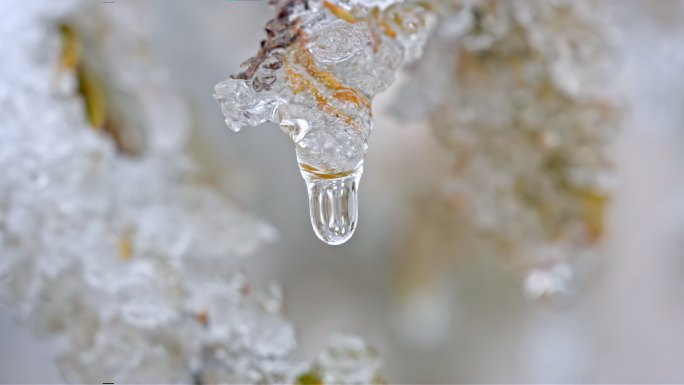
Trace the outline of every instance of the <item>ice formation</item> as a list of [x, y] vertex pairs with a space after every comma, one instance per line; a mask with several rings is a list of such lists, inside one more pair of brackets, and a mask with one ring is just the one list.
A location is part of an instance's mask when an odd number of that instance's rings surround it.
[[[4, 54], [0, 66], [0, 232], [0, 299], [10, 305], [19, 320], [55, 343], [57, 363], [66, 381], [77, 383], [292, 383], [308, 369], [292, 357], [296, 342], [292, 325], [281, 315], [281, 292], [275, 284], [262, 289], [254, 288], [236, 265], [240, 258], [252, 254], [262, 243], [274, 240], [275, 230], [242, 211], [209, 183], [185, 151], [190, 123], [185, 106], [166, 81], [161, 70], [149, 62], [139, 21], [144, 9], [139, 2], [120, 3], [104, 12], [100, 2], [32, 0], [20, 3], [1, 2], [0, 46]], [[376, 365], [377, 356], [348, 348], [347, 337], [331, 341], [339, 356], [323, 363], [322, 371], [336, 370], [338, 363], [362, 357], [357, 369], [346, 367], [348, 378], [369, 384], [378, 373], [369, 374], [363, 360]]]
[[[460, 226], [472, 229], [474, 233], [459, 243], [459, 250], [480, 250], [483, 245], [495, 247], [497, 253], [507, 257], [527, 275], [525, 286], [530, 297], [544, 298], [570, 291], [573, 272], [570, 266], [597, 253], [604, 234], [603, 213], [611, 194], [614, 179], [608, 149], [618, 126], [618, 100], [613, 93], [617, 70], [611, 44], [615, 36], [609, 4], [600, 1], [542, 0], [470, 0], [433, 1], [442, 17], [422, 60], [411, 71], [412, 76], [394, 110], [404, 118], [429, 117], [434, 133], [453, 158], [453, 172], [444, 183], [443, 196], [459, 218]], [[478, 246], [474, 242], [478, 237], [486, 241]]]
[[429, 34], [432, 16], [425, 2], [381, 1], [280, 0], [272, 2], [278, 15], [266, 25], [267, 37], [257, 55], [244, 63], [245, 71], [215, 86], [215, 96], [226, 118], [226, 124], [234, 130], [267, 122], [275, 122], [289, 135], [295, 147], [299, 166], [308, 188], [311, 220], [315, 232], [322, 241], [332, 245], [341, 244], [351, 237], [356, 227], [358, 211], [357, 195], [368, 138], [372, 128], [371, 100], [373, 96], [387, 88], [394, 80], [395, 74], [404, 60], [412, 60], [418, 57]]
[[378, 375], [381, 362], [376, 352], [362, 339], [355, 335], [344, 333], [336, 333], [330, 337], [327, 348], [322, 351], [308, 370], [297, 378], [297, 383], [301, 385], [333, 384], [383, 384], [384, 382]]

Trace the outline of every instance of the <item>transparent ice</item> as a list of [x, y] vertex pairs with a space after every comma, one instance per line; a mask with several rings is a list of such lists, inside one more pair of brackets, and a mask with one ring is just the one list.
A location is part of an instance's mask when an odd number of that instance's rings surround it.
[[429, 34], [433, 16], [423, 2], [375, 1], [353, 1], [347, 2], [310, 0], [272, 1], [279, 16], [266, 24], [267, 37], [257, 55], [244, 63], [245, 71], [217, 85], [214, 95], [226, 117], [226, 124], [234, 130], [267, 122], [277, 122], [294, 144], [300, 169], [308, 187], [311, 218], [314, 231], [322, 241], [334, 245], [346, 242], [355, 231], [358, 215], [358, 186], [363, 170], [363, 163], [372, 126], [371, 100], [373, 96], [390, 86], [401, 63], [418, 57]]

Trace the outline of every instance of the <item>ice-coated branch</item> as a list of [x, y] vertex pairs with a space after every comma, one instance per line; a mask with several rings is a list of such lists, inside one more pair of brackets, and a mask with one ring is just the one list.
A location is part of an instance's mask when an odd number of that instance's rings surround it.
[[569, 292], [575, 271], [571, 267], [575, 262], [596, 259], [604, 233], [604, 212], [610, 199], [614, 178], [608, 149], [620, 123], [620, 101], [615, 94], [616, 75], [620, 72], [614, 51], [615, 23], [611, 23], [611, 4], [604, 1], [453, 0], [433, 2], [441, 15], [434, 37], [429, 44], [423, 59], [411, 70], [409, 82], [401, 94], [394, 111], [405, 119], [428, 117], [434, 133], [453, 159], [452, 173], [445, 176], [442, 198], [451, 206], [461, 232], [467, 235], [457, 241], [457, 249], [477, 254], [492, 247], [526, 274], [526, 290], [531, 297], [542, 298]]
[[311, 219], [314, 230], [321, 240], [330, 244], [341, 244], [352, 236], [357, 224], [357, 192], [372, 124], [371, 102], [373, 97], [391, 84], [402, 62], [418, 58], [431, 29], [432, 12], [426, 3], [414, 1], [374, 1], [285, 0], [272, 2], [277, 16], [266, 24], [267, 38], [263, 41], [258, 54], [244, 63], [244, 71], [217, 85], [214, 95], [224, 113], [228, 127], [236, 131], [245, 126], [252, 126], [267, 122], [277, 123], [290, 137], [295, 147], [300, 170], [308, 186]]
[[307, 374], [340, 382], [371, 383], [376, 377], [378, 357], [356, 337], [339, 335], [316, 364], [301, 363], [292, 356], [296, 343], [293, 327], [281, 314], [281, 292], [275, 284], [262, 289], [254, 287], [238, 267], [239, 258], [253, 254], [263, 243], [273, 241], [276, 232], [238, 207], [210, 184], [185, 151], [190, 124], [187, 109], [159, 68], [147, 60], [144, 31], [138, 29], [143, 2], [120, 3], [104, 12], [100, 2], [29, 0], [18, 6], [3, 2], [0, 42], [5, 57], [0, 63], [0, 258], [0, 298], [10, 306], [25, 326], [56, 343], [56, 361], [66, 381], [76, 383], [293, 383]]

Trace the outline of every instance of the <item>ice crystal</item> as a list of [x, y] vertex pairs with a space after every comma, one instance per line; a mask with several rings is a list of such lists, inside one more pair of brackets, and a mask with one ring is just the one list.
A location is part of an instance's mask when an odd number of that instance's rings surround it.
[[233, 130], [266, 122], [276, 122], [288, 134], [294, 143], [300, 168], [309, 190], [312, 224], [319, 238], [330, 244], [339, 244], [349, 239], [356, 228], [358, 183], [361, 176], [368, 138], [372, 128], [371, 101], [373, 96], [387, 88], [394, 80], [396, 71], [404, 60], [412, 60], [419, 56], [430, 29], [431, 13], [422, 2], [344, 2], [309, 0], [273, 1], [278, 13], [266, 26], [267, 35], [258, 54], [244, 63], [245, 71], [217, 85], [214, 94], [226, 118], [226, 124]]
[[444, 185], [445, 198], [464, 219], [461, 225], [471, 227], [523, 270], [533, 269], [526, 282], [532, 296], [568, 291], [571, 274], [563, 274], [559, 281], [554, 276], [573, 261], [596, 254], [603, 235], [603, 212], [610, 197], [613, 178], [607, 148], [617, 128], [617, 99], [611, 93], [616, 71], [611, 44], [614, 34], [607, 20], [611, 14], [608, 5], [600, 1], [538, 1], [455, 0], [432, 2], [442, 16], [433, 39], [426, 49], [425, 56], [413, 70], [413, 75], [395, 110], [405, 119], [428, 115], [435, 133], [453, 156], [454, 171]]
[[66, 381], [78, 383], [291, 383], [300, 373], [301, 365], [291, 357], [296, 344], [293, 326], [280, 314], [282, 295], [276, 285], [255, 289], [237, 267], [238, 258], [252, 254], [262, 243], [274, 240], [275, 230], [247, 214], [204, 180], [204, 176], [185, 151], [190, 123], [186, 107], [167, 82], [162, 72], [147, 59], [144, 34], [138, 29], [142, 3], [118, 4], [104, 12], [98, 2], [31, 0], [18, 5], [0, 4], [5, 21], [0, 26], [0, 43], [6, 58], [0, 62], [0, 169], [0, 297], [14, 308], [19, 319], [56, 343], [58, 365]]

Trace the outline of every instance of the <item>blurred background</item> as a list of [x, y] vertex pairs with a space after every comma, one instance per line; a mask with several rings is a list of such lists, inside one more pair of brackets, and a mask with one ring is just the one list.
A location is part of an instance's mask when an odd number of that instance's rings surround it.
[[[375, 124], [360, 189], [360, 222], [354, 238], [342, 246], [327, 246], [317, 239], [309, 223], [306, 191], [290, 141], [274, 123], [248, 128], [237, 134], [228, 131], [211, 92], [216, 83], [239, 71], [239, 63], [255, 53], [272, 12], [265, 1], [185, 0], [144, 0], [146, 11], [141, 28], [147, 31], [153, 60], [168, 71], [168, 78], [188, 105], [192, 121], [189, 155], [239, 206], [277, 229], [278, 237], [241, 262], [248, 276], [259, 285], [275, 280], [283, 286], [285, 315], [293, 322], [298, 338], [297, 356], [310, 360], [322, 349], [329, 335], [338, 329], [358, 333], [377, 349], [383, 360], [383, 377], [390, 383], [416, 384], [445, 383], [673, 383], [684, 382], [684, 73], [684, 1], [620, 1], [614, 22], [622, 35], [617, 43], [619, 102], [625, 106], [616, 140], [604, 149], [613, 161], [617, 184], [604, 218], [606, 233], [600, 245], [600, 256], [578, 274], [582, 284], [560, 301], [535, 301], [524, 294], [525, 277], [516, 266], [492, 253], [470, 253], [451, 240], [453, 221], [436, 200], [450, 166], [449, 157], [425, 121], [409, 122], [390, 113], [411, 73], [400, 73], [398, 83], [373, 101]], [[48, 344], [14, 321], [9, 307], [0, 307], [0, 383], [62, 383]], [[124, 0], [99, 6], [117, 8]]]

